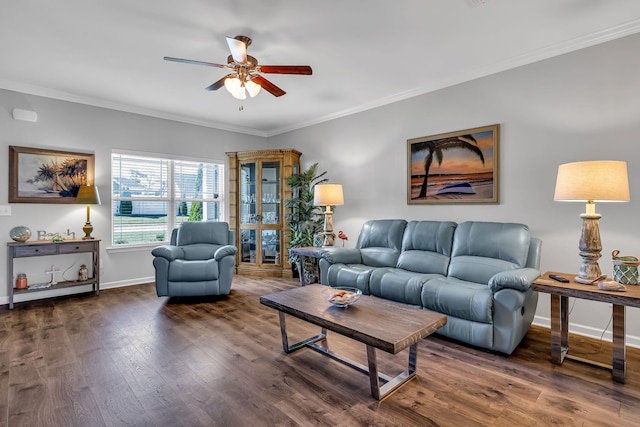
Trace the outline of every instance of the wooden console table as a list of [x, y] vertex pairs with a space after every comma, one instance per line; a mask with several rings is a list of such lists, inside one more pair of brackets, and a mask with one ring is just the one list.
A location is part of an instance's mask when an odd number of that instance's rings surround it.
[[[7, 280], [9, 291], [9, 308], [14, 309], [14, 296], [43, 291], [86, 285], [93, 285], [93, 291], [98, 295], [100, 279], [99, 272], [99, 239], [93, 239], [89, 240], [68, 240], [60, 242], [42, 241], [19, 243], [13, 242], [7, 243]], [[93, 277], [90, 277], [83, 281], [62, 281], [48, 287], [18, 289], [14, 288], [15, 284], [13, 274], [14, 259], [18, 258], [70, 254], [75, 253], [92, 253], [92, 257]]]
[[[551, 297], [551, 361], [555, 364], [561, 365], [565, 358], [612, 371], [613, 380], [624, 384], [626, 375], [626, 346], [625, 323], [625, 306], [640, 307], [640, 286], [628, 285], [625, 292], [602, 291], [595, 285], [588, 285], [577, 283], [573, 280], [575, 274], [548, 272], [533, 281], [532, 285], [533, 289], [539, 292], [549, 293]], [[609, 303], [613, 305], [613, 314], [612, 365], [607, 365], [576, 356], [569, 355], [568, 336], [568, 301], [569, 297]], [[548, 274], [555, 274], [569, 279], [570, 283], [563, 283], [551, 280]]]

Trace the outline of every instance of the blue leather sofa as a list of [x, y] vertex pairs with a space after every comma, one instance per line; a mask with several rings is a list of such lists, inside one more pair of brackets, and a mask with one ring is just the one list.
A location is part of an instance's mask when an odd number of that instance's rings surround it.
[[524, 224], [487, 222], [410, 221], [394, 219], [369, 221], [364, 224], [355, 248], [330, 247], [324, 250], [320, 262], [322, 283], [331, 286], [357, 287], [367, 294], [434, 311], [447, 315], [447, 324], [439, 330], [439, 334], [480, 347], [510, 355], [523, 338], [531, 324], [537, 307], [538, 294], [531, 289], [531, 283], [539, 274], [541, 241], [530, 236], [529, 228]]
[[169, 245], [158, 246], [152, 250], [153, 262], [156, 274], [156, 291], [158, 296], [174, 296], [178, 297], [191, 296], [225, 295], [229, 294], [235, 267], [235, 259], [237, 250], [234, 231], [229, 229], [228, 223], [208, 221], [206, 222], [186, 222], [173, 230]]

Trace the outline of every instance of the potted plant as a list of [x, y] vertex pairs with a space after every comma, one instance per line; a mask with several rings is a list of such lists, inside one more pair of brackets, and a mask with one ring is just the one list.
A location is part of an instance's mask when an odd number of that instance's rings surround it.
[[[285, 207], [292, 209], [286, 216], [289, 226], [290, 238], [290, 248], [310, 246], [314, 246], [316, 235], [323, 230], [322, 208], [314, 205], [314, 198], [313, 187], [317, 184], [327, 182], [326, 171], [318, 173], [318, 163], [314, 163], [305, 171], [292, 175], [285, 182], [291, 187], [293, 196], [285, 201]], [[305, 275], [305, 281], [312, 282], [317, 274], [317, 259], [307, 260], [304, 267]], [[289, 253], [289, 262], [295, 265], [298, 261], [298, 256]], [[294, 274], [298, 271], [294, 268]]]

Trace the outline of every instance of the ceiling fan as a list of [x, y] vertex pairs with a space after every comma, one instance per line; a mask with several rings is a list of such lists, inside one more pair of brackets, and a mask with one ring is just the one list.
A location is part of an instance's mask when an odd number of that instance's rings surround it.
[[242, 100], [246, 98], [246, 91], [252, 97], [256, 96], [262, 87], [276, 97], [283, 96], [286, 92], [259, 74], [260, 73], [285, 74], [312, 75], [312, 68], [307, 65], [258, 65], [258, 60], [254, 57], [247, 54], [247, 48], [252, 42], [251, 38], [241, 35], [226, 38], [231, 54], [227, 59], [227, 65], [164, 56], [164, 60], [228, 69], [233, 72], [226, 75], [206, 88], [211, 91], [217, 90], [224, 86], [235, 98]]

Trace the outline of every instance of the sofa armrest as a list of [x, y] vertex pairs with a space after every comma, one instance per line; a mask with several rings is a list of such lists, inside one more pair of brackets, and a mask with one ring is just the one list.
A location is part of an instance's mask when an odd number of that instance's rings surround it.
[[328, 247], [323, 249], [322, 254], [322, 258], [326, 260], [331, 264], [336, 264], [340, 263], [345, 264], [358, 264], [362, 263], [362, 259], [361, 254], [359, 249], [353, 248], [332, 247]]
[[525, 291], [530, 288], [532, 281], [536, 279], [541, 273], [536, 269], [530, 268], [521, 268], [519, 269], [505, 271], [495, 274], [489, 281], [488, 285], [492, 292], [495, 293], [504, 288], [509, 288], [521, 291]]
[[184, 258], [184, 252], [181, 247], [168, 245], [159, 246], [154, 248], [151, 252], [153, 256], [160, 257], [167, 259], [168, 261], [172, 261], [176, 259], [180, 259]]
[[218, 261], [227, 256], [235, 256], [237, 252], [237, 247], [236, 247], [232, 245], [226, 245], [217, 249], [214, 255], [215, 260]]

